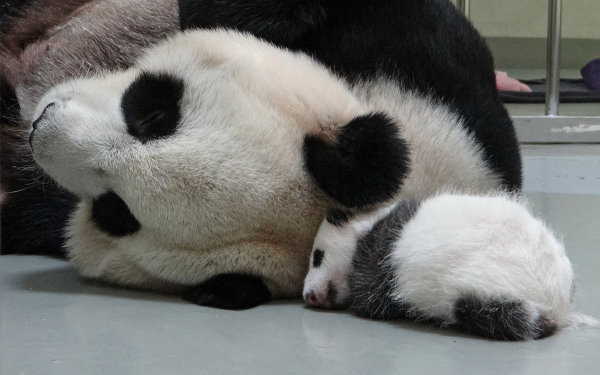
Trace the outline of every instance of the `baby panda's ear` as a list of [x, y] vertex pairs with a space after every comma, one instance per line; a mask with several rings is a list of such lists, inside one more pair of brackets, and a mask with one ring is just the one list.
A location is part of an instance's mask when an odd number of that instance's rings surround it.
[[306, 167], [317, 183], [326, 193], [343, 205], [350, 208], [361, 208], [387, 201], [395, 196], [400, 190], [403, 180], [409, 171], [410, 163], [409, 149], [406, 141], [399, 136], [396, 124], [384, 114], [376, 113], [357, 117], [344, 126], [332, 144], [314, 135], [306, 135], [304, 142], [304, 155]]
[[252, 1], [244, 0], [179, 0], [179, 6], [180, 26], [181, 30], [196, 28], [228, 28], [248, 32], [269, 42], [290, 47], [292, 43], [305, 33], [319, 26], [326, 17], [326, 13], [320, 1], [290, 0], [256, 0]]
[[334, 208], [328, 210], [325, 217], [327, 222], [332, 225], [337, 227], [341, 227], [348, 223], [352, 217], [352, 212], [350, 211]]

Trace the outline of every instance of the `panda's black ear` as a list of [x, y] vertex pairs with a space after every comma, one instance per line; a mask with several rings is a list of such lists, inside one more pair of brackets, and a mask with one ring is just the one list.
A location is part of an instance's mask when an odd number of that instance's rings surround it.
[[327, 15], [319, 0], [218, 0], [179, 0], [179, 13], [181, 30], [196, 28], [228, 28], [248, 32], [254, 35], [272, 43], [289, 47], [303, 34], [320, 25]]
[[376, 113], [357, 117], [344, 126], [333, 145], [313, 135], [306, 135], [304, 143], [304, 155], [306, 167], [317, 183], [325, 192], [340, 203], [351, 208], [361, 208], [386, 201], [394, 197], [400, 190], [403, 180], [409, 172], [410, 162], [409, 148], [405, 140], [399, 136], [396, 124], [384, 114]]

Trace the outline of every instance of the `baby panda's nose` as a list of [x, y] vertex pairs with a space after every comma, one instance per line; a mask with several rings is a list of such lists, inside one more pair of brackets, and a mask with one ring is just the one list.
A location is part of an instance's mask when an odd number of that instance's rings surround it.
[[322, 295], [318, 295], [313, 291], [311, 291], [304, 296], [305, 301], [311, 306], [314, 307], [321, 307], [325, 301], [325, 300]]
[[47, 110], [55, 105], [54, 101], [46, 106], [40, 115], [37, 119], [33, 121], [32, 126], [34, 130], [37, 129], [39, 123], [43, 118], [46, 114]]
[[305, 294], [304, 297], [305, 301], [312, 307], [325, 308], [334, 308], [336, 305], [336, 301], [337, 291], [332, 282], [330, 281], [326, 292], [319, 293], [312, 290]]

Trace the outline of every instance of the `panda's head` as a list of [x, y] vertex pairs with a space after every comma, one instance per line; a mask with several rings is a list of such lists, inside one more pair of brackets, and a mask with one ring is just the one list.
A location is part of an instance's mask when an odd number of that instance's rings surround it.
[[348, 281], [348, 277], [352, 269], [352, 264], [358, 241], [373, 228], [374, 224], [395, 206], [391, 204], [367, 211], [353, 211], [334, 209], [329, 211], [320, 226], [314, 241], [309, 266], [309, 271], [304, 282], [303, 297], [310, 306], [324, 308], [338, 308], [347, 305], [350, 292]]
[[310, 306], [324, 308], [343, 307], [349, 294], [348, 281], [348, 275], [350, 271], [358, 237], [361, 234], [351, 220], [350, 212], [339, 210], [331, 210], [321, 224], [314, 241], [310, 259], [309, 270], [304, 282], [303, 298]]
[[303, 298], [310, 306], [324, 308], [339, 308], [344, 307], [349, 303], [348, 299], [350, 295], [349, 276], [353, 268], [353, 261], [359, 240], [369, 232], [379, 220], [389, 214], [396, 206], [396, 202], [366, 210], [330, 209], [327, 213], [325, 218], [322, 222], [313, 243], [309, 266], [309, 270], [304, 282]]
[[308, 180], [303, 169], [302, 145], [305, 134], [332, 130], [364, 112], [346, 85], [308, 57], [279, 49], [250, 36], [229, 31], [215, 30], [182, 33], [153, 48], [129, 70], [69, 81], [54, 87], [40, 100], [32, 120], [30, 142], [36, 162], [61, 185], [98, 207], [95, 215], [109, 227], [120, 226], [116, 217], [128, 216], [125, 230], [116, 229], [115, 234], [133, 232], [136, 227], [148, 225], [159, 233], [165, 228], [180, 228], [179, 232], [165, 229], [164, 235], [183, 238], [181, 231], [204, 241], [225, 231], [239, 234], [241, 224], [235, 218], [251, 222], [253, 213], [265, 215], [265, 209], [278, 203], [271, 198], [275, 194], [288, 194], [289, 187], [281, 183], [299, 184], [298, 179]]

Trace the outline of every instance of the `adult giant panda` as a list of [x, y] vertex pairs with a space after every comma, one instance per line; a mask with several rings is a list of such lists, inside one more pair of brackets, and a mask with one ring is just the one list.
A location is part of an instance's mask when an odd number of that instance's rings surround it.
[[[422, 199], [442, 188], [485, 192], [507, 186], [518, 187], [518, 181], [509, 182], [510, 167], [502, 174], [490, 166], [490, 151], [455, 109], [439, 99], [402, 86], [394, 76], [348, 82], [305, 54], [281, 49], [247, 34], [223, 30], [180, 33], [148, 51], [131, 69], [70, 81], [54, 87], [39, 101], [32, 117], [33, 129], [28, 137], [37, 163], [61, 185], [82, 199], [67, 226], [67, 248], [69, 257], [84, 276], [127, 286], [185, 292], [185, 298], [199, 304], [228, 308], [248, 308], [272, 298], [300, 296], [313, 240], [325, 209], [339, 201], [352, 207], [364, 207], [395, 199]], [[511, 158], [519, 161], [515, 143]]]

